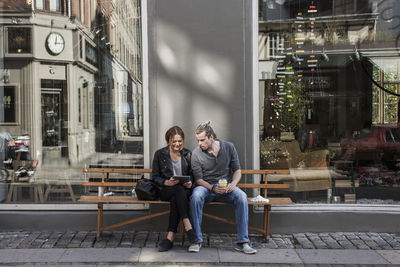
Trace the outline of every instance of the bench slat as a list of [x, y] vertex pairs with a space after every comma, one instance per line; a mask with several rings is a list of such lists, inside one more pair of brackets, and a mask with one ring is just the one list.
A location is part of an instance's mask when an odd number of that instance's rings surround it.
[[282, 169], [284, 170], [241, 170], [241, 173], [244, 174], [290, 174], [290, 171], [288, 170]]
[[237, 186], [241, 188], [252, 188], [257, 189], [255, 188], [263, 189], [261, 188], [272, 189], [286, 189], [290, 188], [290, 185], [288, 184], [238, 184]]
[[82, 185], [85, 186], [92, 186], [96, 187], [100, 186], [105, 187], [116, 187], [121, 186], [131, 187], [136, 186], [137, 183], [135, 182], [103, 182], [105, 183], [99, 182], [82, 182]]
[[[147, 203], [156, 204], [169, 204], [169, 202], [167, 201], [157, 201], [139, 200], [136, 198], [129, 196], [105, 196], [101, 197], [97, 196], [81, 196], [79, 200], [77, 201], [82, 202], [105, 203], [130, 203], [143, 204]], [[252, 202], [250, 197], [249, 199], [248, 197], [248, 204], [251, 205], [285, 205], [294, 204], [291, 200], [290, 198], [269, 198], [269, 203]], [[207, 204], [224, 204], [226, 203], [220, 202], [211, 202]]]
[[162, 201], [155, 201], [143, 200], [139, 200], [136, 198], [129, 196], [105, 196], [101, 197], [97, 196], [81, 196], [79, 200], [77, 201], [81, 202], [85, 202], [104, 203], [133, 203], [144, 204], [148, 203], [155, 204], [167, 204], [170, 202]]
[[136, 173], [134, 174], [141, 173], [150, 173], [153, 171], [150, 169], [127, 169], [109, 168], [87, 168], [83, 169], [84, 174], [85, 173]]
[[[150, 169], [132, 169], [110, 168], [87, 168], [82, 170], [83, 172], [90, 173], [132, 173], [136, 174], [141, 173], [150, 173], [153, 171]], [[240, 184], [237, 186], [241, 188], [268, 189], [286, 189], [290, 188], [290, 185], [284, 184]], [[82, 185], [85, 186], [94, 186], [121, 187], [126, 186], [132, 187], [136, 186], [136, 182], [83, 182]], [[241, 170], [243, 174], [253, 174], [251, 175], [258, 174], [264, 175], [271, 174], [286, 174], [290, 173], [289, 170]]]
[[[153, 171], [150, 169], [133, 169], [113, 168], [86, 168], [82, 170], [85, 173], [150, 173]], [[242, 174], [288, 174], [291, 172], [288, 170], [241, 170]]]
[[[83, 182], [82, 184], [83, 186], [104, 187], [122, 187], [124, 186], [128, 187], [132, 187], [136, 186], [137, 182], [103, 182], [105, 183], [99, 182]], [[290, 188], [290, 185], [286, 184], [238, 184], [238, 187], [243, 188], [257, 188], [261, 189], [263, 188], [272, 189], [286, 189]]]

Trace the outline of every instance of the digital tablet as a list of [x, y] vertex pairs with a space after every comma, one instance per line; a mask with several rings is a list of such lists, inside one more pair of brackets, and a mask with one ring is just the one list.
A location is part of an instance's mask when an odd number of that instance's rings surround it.
[[173, 178], [180, 181], [181, 184], [183, 184], [190, 181], [190, 176], [182, 176], [182, 175], [180, 176], [176, 175], [178, 176], [174, 176]]

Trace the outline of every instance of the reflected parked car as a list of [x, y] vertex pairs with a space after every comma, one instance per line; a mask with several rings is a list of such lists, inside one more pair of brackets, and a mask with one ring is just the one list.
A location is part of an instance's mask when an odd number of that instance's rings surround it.
[[369, 129], [362, 129], [357, 137], [349, 138], [345, 138], [341, 140], [341, 147], [343, 152], [343, 159], [359, 161], [361, 160], [368, 161], [376, 161], [381, 160], [386, 164], [394, 166], [397, 160], [400, 159], [400, 125], [385, 125], [381, 126], [373, 126]]

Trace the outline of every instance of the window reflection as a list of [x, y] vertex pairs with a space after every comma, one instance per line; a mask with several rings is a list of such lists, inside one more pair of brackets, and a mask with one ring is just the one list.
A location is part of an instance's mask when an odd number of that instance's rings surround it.
[[397, 146], [399, 115], [399, 70], [400, 60], [396, 46], [398, 22], [394, 21], [398, 12], [397, 7], [391, 6], [392, 1], [346, 0], [312, 1], [260, 1], [259, 45], [260, 57], [260, 95], [265, 99], [261, 121], [263, 131], [261, 143], [261, 162], [263, 168], [290, 168], [290, 175], [272, 175], [268, 181], [286, 182], [292, 186], [289, 190], [281, 193], [289, 195], [298, 202], [330, 202], [334, 199], [342, 203], [375, 203], [373, 199], [385, 199], [389, 203], [400, 203], [399, 193], [400, 179], [396, 174], [399, 169], [400, 151]]
[[1, 6], [13, 10], [12, 17], [0, 12], [3, 43], [0, 60], [0, 120], [1, 132], [12, 138], [12, 143], [8, 146], [4, 162], [9, 174], [5, 179], [10, 183], [6, 197], [0, 196], [0, 200], [7, 203], [16, 202], [76, 202], [82, 190], [81, 185], [83, 180], [96, 179], [96, 175], [86, 178], [82, 172], [82, 167], [118, 167], [122, 168], [143, 167], [143, 115], [141, 2], [137, 0], [105, 1], [88, 0], [70, 1], [61, 0], [7, 1]]

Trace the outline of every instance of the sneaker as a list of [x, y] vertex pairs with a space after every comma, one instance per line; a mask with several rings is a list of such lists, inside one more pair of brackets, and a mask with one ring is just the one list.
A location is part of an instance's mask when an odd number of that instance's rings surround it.
[[173, 243], [168, 239], [166, 239], [168, 238], [164, 239], [159, 243], [158, 247], [158, 251], [161, 252], [167, 251], [171, 249], [173, 247]]
[[200, 244], [202, 243], [193, 243], [195, 244], [191, 244], [188, 249], [189, 252], [193, 252], [197, 253], [199, 252], [202, 245]]
[[235, 248], [235, 250], [240, 251], [246, 254], [254, 254], [258, 251], [254, 249], [247, 243], [239, 243]]
[[186, 234], [191, 245], [192, 244], [197, 243], [197, 237], [193, 229], [188, 230], [190, 231], [186, 231]]

